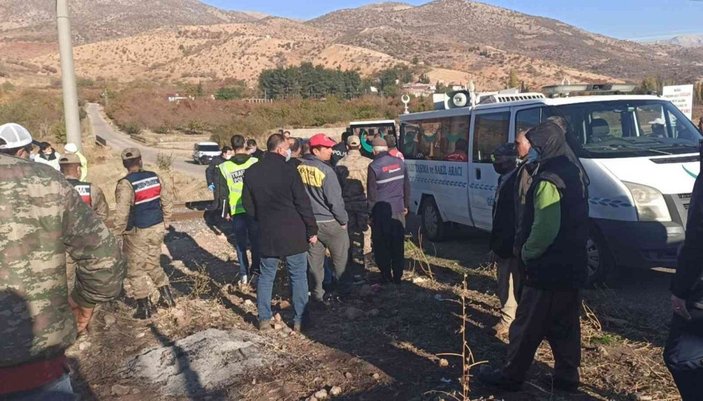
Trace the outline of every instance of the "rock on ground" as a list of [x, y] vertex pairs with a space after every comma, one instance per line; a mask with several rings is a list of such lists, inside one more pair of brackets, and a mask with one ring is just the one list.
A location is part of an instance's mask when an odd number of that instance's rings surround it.
[[255, 371], [274, 362], [278, 358], [264, 346], [264, 339], [258, 335], [240, 330], [225, 331], [214, 329], [209, 329], [179, 340], [172, 344], [147, 350], [128, 361], [122, 373], [127, 377], [139, 377], [161, 386], [165, 394], [174, 395], [197, 395], [216, 390], [233, 383], [239, 376]]

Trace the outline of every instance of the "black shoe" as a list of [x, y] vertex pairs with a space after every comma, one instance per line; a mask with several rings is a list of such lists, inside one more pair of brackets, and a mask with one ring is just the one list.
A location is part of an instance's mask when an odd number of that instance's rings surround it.
[[146, 298], [136, 300], [137, 306], [136, 312], [134, 313], [133, 318], [143, 320], [149, 319], [151, 316], [151, 307], [152, 309], [151, 303], [148, 297]]
[[506, 378], [499, 369], [494, 369], [486, 365], [481, 365], [474, 376], [478, 381], [484, 384], [493, 386], [505, 391], [513, 392], [520, 391], [523, 383]]
[[554, 388], [561, 391], [571, 393], [577, 393], [579, 392], [578, 387], [579, 387], [579, 383], [577, 382], [573, 382], [560, 379], [555, 379], [554, 382]]
[[327, 298], [328, 297], [324, 295], [322, 299], [314, 298], [314, 297], [310, 299], [309, 304], [310, 309], [313, 310], [320, 311], [324, 311], [330, 308], [331, 304]]
[[159, 306], [169, 308], [174, 307], [176, 304], [172, 296], [170, 288], [168, 285], [157, 288], [160, 294]]

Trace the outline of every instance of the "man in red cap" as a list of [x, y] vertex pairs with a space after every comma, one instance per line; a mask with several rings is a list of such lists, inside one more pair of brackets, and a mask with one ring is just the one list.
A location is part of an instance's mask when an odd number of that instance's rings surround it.
[[329, 164], [335, 142], [323, 134], [317, 134], [310, 138], [309, 145], [312, 153], [305, 156], [302, 163], [298, 168], [307, 193], [310, 199], [318, 228], [318, 242], [310, 247], [308, 254], [311, 275], [313, 279], [313, 288], [312, 293], [314, 301], [326, 303], [325, 294], [323, 287], [325, 254], [325, 250], [329, 249], [338, 285], [338, 294], [345, 297], [350, 290], [345, 272], [348, 259], [349, 239], [347, 231], [348, 216], [345, 207], [340, 184], [335, 172]]

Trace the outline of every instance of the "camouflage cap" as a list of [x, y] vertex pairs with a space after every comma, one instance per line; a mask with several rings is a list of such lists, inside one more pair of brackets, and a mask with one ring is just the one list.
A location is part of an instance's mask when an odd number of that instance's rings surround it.
[[81, 164], [81, 161], [79, 157], [75, 154], [65, 154], [59, 159], [59, 163], [60, 165]]
[[126, 149], [122, 151], [121, 156], [122, 160], [128, 160], [138, 158], [142, 157], [141, 156], [139, 149], [135, 148], [126, 148]]

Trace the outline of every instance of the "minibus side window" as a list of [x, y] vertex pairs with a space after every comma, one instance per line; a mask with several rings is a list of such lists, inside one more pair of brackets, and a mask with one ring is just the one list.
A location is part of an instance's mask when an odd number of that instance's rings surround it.
[[516, 113], [516, 118], [515, 131], [516, 135], [518, 132], [527, 130], [536, 126], [540, 124], [542, 120], [542, 107], [537, 107], [539, 108], [534, 108], [521, 110]]
[[491, 163], [491, 153], [499, 146], [508, 142], [510, 115], [509, 111], [495, 113], [479, 114], [475, 115], [475, 119], [473, 143], [473, 163]]
[[401, 126], [401, 145], [400, 149], [406, 159], [429, 160], [435, 160], [468, 161], [468, 134], [469, 120], [468, 116], [461, 116], [427, 120], [418, 120], [406, 123]]

